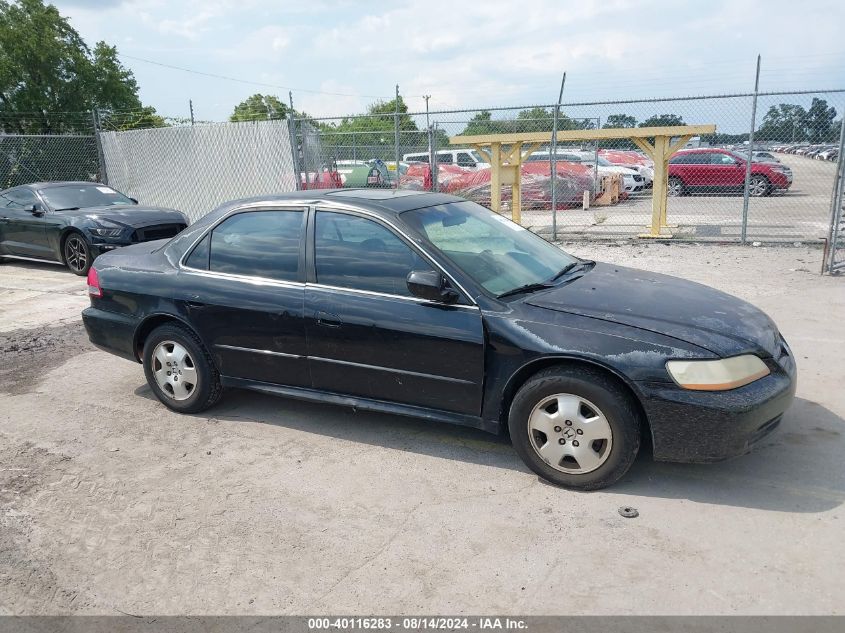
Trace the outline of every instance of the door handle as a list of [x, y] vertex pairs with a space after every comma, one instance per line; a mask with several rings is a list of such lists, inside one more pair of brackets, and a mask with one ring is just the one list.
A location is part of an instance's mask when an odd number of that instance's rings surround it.
[[317, 311], [315, 314], [316, 323], [321, 326], [336, 328], [340, 327], [342, 323], [339, 316], [335, 314], [323, 311]]

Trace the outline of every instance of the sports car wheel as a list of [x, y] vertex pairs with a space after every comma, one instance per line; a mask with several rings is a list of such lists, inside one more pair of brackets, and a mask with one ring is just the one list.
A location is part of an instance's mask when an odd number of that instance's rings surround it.
[[74, 232], [68, 235], [64, 242], [63, 253], [66, 266], [74, 273], [81, 276], [86, 276], [93, 260], [92, 259], [89, 245], [82, 235]]

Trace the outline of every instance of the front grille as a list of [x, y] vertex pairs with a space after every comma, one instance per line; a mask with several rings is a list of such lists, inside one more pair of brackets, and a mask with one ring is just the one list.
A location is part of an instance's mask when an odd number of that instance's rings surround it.
[[171, 238], [186, 228], [185, 224], [179, 223], [177, 224], [168, 224], [148, 226], [137, 230], [133, 233], [132, 242], [143, 242]]
[[637, 182], [641, 182], [643, 179], [643, 177], [639, 175], [634, 175], [633, 177], [636, 183]]

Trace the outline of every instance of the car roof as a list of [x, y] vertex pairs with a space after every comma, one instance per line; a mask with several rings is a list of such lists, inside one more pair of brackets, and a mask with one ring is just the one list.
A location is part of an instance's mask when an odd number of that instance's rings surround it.
[[442, 193], [395, 189], [371, 188], [350, 188], [342, 189], [308, 190], [256, 197], [231, 201], [218, 208], [218, 212], [225, 213], [234, 208], [258, 202], [267, 203], [290, 201], [300, 201], [304, 204], [318, 204], [322, 202], [346, 203], [387, 216], [395, 215], [409, 210], [453, 202], [462, 202], [466, 199]]

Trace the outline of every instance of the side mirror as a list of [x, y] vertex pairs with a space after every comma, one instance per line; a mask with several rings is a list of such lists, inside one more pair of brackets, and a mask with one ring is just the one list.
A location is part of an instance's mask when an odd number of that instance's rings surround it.
[[132, 197], [130, 197], [131, 202], [136, 205], [138, 204], [138, 200], [136, 198]]
[[36, 203], [35, 203], [31, 206], [30, 210], [31, 214], [37, 217], [40, 217], [44, 215], [44, 213], [43, 209], [40, 204]]
[[412, 271], [407, 278], [407, 286], [412, 295], [427, 300], [450, 304], [456, 302], [459, 297], [458, 293], [450, 287], [446, 279], [439, 272], [433, 271]]

